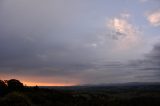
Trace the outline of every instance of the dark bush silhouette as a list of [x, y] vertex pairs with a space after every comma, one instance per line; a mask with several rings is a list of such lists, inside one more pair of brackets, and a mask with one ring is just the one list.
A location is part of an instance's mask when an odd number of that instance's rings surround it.
[[7, 86], [4, 81], [0, 80], [0, 96], [1, 96], [5, 94], [7, 90]]
[[31, 101], [28, 99], [29, 98], [24, 95], [20, 93], [16, 92], [12, 93], [11, 93], [7, 95], [1, 100], [0, 105], [1, 106], [32, 106], [32, 104]]
[[6, 81], [6, 82], [8, 86], [8, 90], [11, 91], [22, 91], [24, 89], [23, 82], [22, 84], [19, 80], [13, 79], [9, 80]]

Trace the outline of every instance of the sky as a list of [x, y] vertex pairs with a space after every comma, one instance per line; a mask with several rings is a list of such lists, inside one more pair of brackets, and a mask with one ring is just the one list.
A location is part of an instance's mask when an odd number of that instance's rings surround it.
[[18, 79], [28, 85], [60, 86], [80, 85], [87, 84], [102, 84], [115, 83], [138, 82], [160, 82], [160, 6], [160, 0], [0, 0], [0, 80], [11, 79]]

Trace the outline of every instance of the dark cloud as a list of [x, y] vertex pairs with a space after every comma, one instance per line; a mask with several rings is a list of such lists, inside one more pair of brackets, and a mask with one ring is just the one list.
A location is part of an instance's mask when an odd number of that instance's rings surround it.
[[[102, 32], [108, 30], [103, 25], [105, 21], [99, 23], [94, 20], [102, 19], [106, 20], [106, 10], [109, 12], [111, 10], [103, 8], [107, 5], [99, 9], [103, 11], [98, 13], [99, 6], [97, 6], [97, 2], [93, 2], [94, 4], [82, 1], [78, 1], [72, 0], [68, 1], [64, 0], [47, 0], [45, 1], [41, 0], [37, 1], [29, 0], [1, 0], [0, 3], [0, 75], [12, 76], [13, 77], [17, 76], [26, 77], [30, 78], [31, 75], [33, 79], [39, 81], [43, 77], [47, 83], [48, 78], [57, 78], [70, 81], [73, 80], [80, 80], [79, 83], [92, 83], [115, 82], [138, 81], [143, 77], [145, 81], [152, 72], [145, 71], [151, 69], [158, 70], [158, 66], [160, 61], [158, 59], [159, 54], [160, 46], [155, 46], [152, 52], [148, 55], [146, 60], [141, 61], [137, 61], [129, 65], [121, 62], [109, 62], [116, 56], [121, 58], [125, 60], [117, 51], [116, 55], [109, 52], [114, 47], [113, 40], [108, 39], [108, 37], [102, 37], [97, 34], [95, 29], [100, 29]], [[118, 32], [113, 32], [112, 39], [118, 39], [122, 38], [126, 36], [124, 33]], [[103, 14], [104, 17], [99, 17]], [[148, 67], [141, 67], [146, 65]], [[35, 78], [40, 77], [39, 80]], [[149, 66], [146, 64], [150, 64]], [[88, 3], [90, 6], [89, 8]], [[103, 28], [101, 26], [102, 24]]]
[[145, 81], [149, 80], [147, 81], [160, 81], [160, 43], [156, 43], [158, 44], [155, 44], [150, 52], [144, 55], [144, 58], [142, 59], [132, 61], [128, 62], [131, 63], [126, 66], [132, 68], [136, 71], [137, 69], [139, 72], [140, 73], [144, 73], [141, 75], [136, 74], [138, 75], [135, 77], [142, 79], [144, 78], [148, 80]]
[[[0, 5], [0, 66], [0, 74], [31, 76], [30, 75], [49, 77], [63, 76], [64, 77], [71, 76], [89, 68], [93, 66], [89, 65], [95, 60], [95, 55], [93, 49], [86, 47], [87, 41], [92, 42], [92, 40], [89, 41], [90, 37], [85, 35], [84, 35], [75, 28], [74, 21], [83, 13], [79, 12], [79, 4], [73, 1], [72, 3], [76, 5], [71, 6], [76, 9], [75, 10], [71, 8], [69, 2], [53, 1], [39, 1], [38, 3], [32, 0], [24, 1], [17, 0], [13, 1], [5, 0], [7, 1], [1, 1]], [[86, 36], [85, 39], [80, 36]]]
[[143, 62], [145, 63], [144, 66], [146, 63], [146, 69], [155, 70], [159, 71], [160, 67], [160, 43], [159, 43], [155, 45], [150, 53], [146, 55], [146, 60]]

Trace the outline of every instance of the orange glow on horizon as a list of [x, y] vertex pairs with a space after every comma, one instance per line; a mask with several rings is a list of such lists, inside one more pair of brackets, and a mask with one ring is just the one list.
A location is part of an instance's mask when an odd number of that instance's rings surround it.
[[[23, 83], [24, 85], [29, 86], [37, 86], [35, 85], [40, 86], [75, 86], [80, 84], [80, 81], [74, 80], [68, 81], [66, 82], [64, 78], [64, 80], [62, 79], [63, 81], [60, 80], [60, 81], [55, 78], [54, 79], [52, 78], [53, 79], [47, 78], [46, 77], [43, 81], [41, 77], [33, 76], [35, 77], [31, 76], [22, 76], [18, 75], [20, 76], [14, 75], [9, 75], [3, 74], [5, 75], [1, 74], [0, 78], [2, 78], [2, 80], [16, 79]], [[45, 80], [49, 80], [49, 81], [53, 80], [53, 82], [48, 82]], [[37, 80], [40, 79], [39, 81]], [[45, 81], [47, 82], [42, 82]], [[2, 76], [4, 77], [1, 77]], [[31, 80], [28, 80], [29, 79]]]
[[48, 83], [34, 82], [24, 82], [23, 81], [24, 85], [31, 86], [74, 86], [78, 84], [65, 83]]

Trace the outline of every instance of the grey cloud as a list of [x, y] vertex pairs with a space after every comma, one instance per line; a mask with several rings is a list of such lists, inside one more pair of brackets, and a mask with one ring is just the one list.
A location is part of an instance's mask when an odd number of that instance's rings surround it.
[[[93, 30], [89, 28], [86, 24], [90, 23], [91, 25], [96, 23], [88, 22], [88, 20], [91, 20], [89, 16], [87, 16], [89, 8], [87, 2], [80, 2], [73, 0], [68, 1], [64, 0], [41, 0], [37, 1], [29, 0], [1, 0], [0, 3], [0, 69], [0, 74], [14, 75], [25, 76], [37, 76], [47, 78], [59, 77], [68, 80], [73, 79], [77, 79], [81, 80], [81, 83], [97, 83], [114, 82], [137, 81], [142, 79], [137, 76], [143, 76], [142, 80], [143, 79], [148, 79], [144, 76], [147, 76], [154, 71], [147, 72], [142, 70], [142, 67], [136, 63], [130, 65], [119, 62], [110, 62], [110, 58], [114, 58], [114, 55], [108, 52], [113, 46], [110, 39], [107, 37], [102, 38], [106, 44], [102, 45], [98, 44], [99, 48], [94, 48], [87, 45], [101, 42]], [[126, 36], [122, 33], [118, 32], [114, 32], [114, 35], [120, 35], [120, 37]], [[150, 58], [155, 61], [155, 54], [152, 54], [146, 58]], [[159, 49], [156, 47], [153, 53]], [[107, 60], [105, 62], [102, 60]], [[147, 63], [142, 62], [143, 64]], [[160, 62], [156, 62], [157, 64]]]
[[155, 70], [159, 71], [160, 65], [159, 67], [160, 63], [160, 44], [159, 43], [155, 45], [150, 53], [146, 55], [146, 60], [144, 61], [147, 65], [149, 69]]
[[[144, 54], [143, 59], [140, 59], [130, 60], [127, 62], [106, 62], [98, 64], [97, 65], [97, 66], [93, 68], [91, 72], [90, 73], [88, 73], [92, 75], [85, 75], [88, 76], [85, 80], [84, 82], [88, 80], [90, 83], [94, 83], [111, 82], [109, 83], [120, 82], [156, 82], [160, 81], [160, 43], [158, 43], [154, 45], [152, 49], [149, 53]], [[99, 79], [100, 80], [95, 80], [95, 79]]]
[[145, 54], [143, 59], [136, 60], [132, 61], [131, 60], [129, 65], [128, 63], [128, 67], [130, 67], [134, 69], [134, 70], [138, 70], [139, 72], [143, 73], [143, 74], [139, 76], [138, 74], [137, 77], [138, 78], [145, 78], [151, 81], [155, 81], [153, 80], [159, 81], [160, 79], [160, 75], [159, 77], [160, 73], [160, 43], [158, 43], [154, 45], [152, 50], [149, 53]]
[[[0, 72], [8, 74], [31, 75], [33, 74], [39, 76], [43, 75], [46, 76], [63, 76], [81, 71], [90, 67], [90, 63], [95, 59], [94, 49], [85, 47], [88, 42], [92, 42], [92, 37], [86, 35], [81, 33], [77, 32], [77, 28], [75, 28], [75, 21], [83, 13], [79, 11], [81, 9], [78, 3], [73, 0], [72, 3], [75, 5], [70, 6], [69, 2], [64, 2], [56, 0], [54, 1], [49, 0], [44, 2], [45, 1], [40, 0], [37, 5], [37, 1], [27, 0], [24, 1], [18, 0], [12, 1], [8, 0], [4, 1], [0, 1], [3, 5], [0, 8], [0, 24], [1, 22], [0, 29]], [[85, 36], [85, 40], [83, 37], [80, 36]]]

